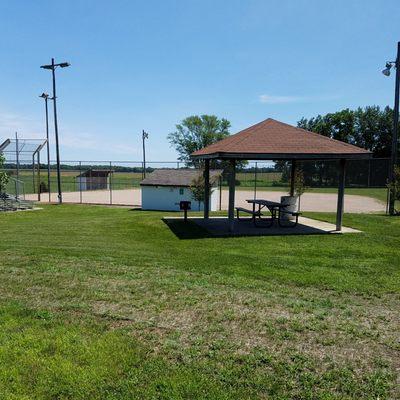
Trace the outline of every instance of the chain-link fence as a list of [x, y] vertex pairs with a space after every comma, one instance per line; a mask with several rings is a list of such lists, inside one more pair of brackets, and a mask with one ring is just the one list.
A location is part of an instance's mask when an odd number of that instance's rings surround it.
[[[146, 172], [141, 161], [61, 161], [61, 187], [64, 202], [81, 203], [106, 204], [140, 206], [141, 200], [140, 183], [146, 173], [147, 175], [157, 169], [172, 169], [185, 168], [184, 163], [177, 161], [152, 161], [146, 162]], [[48, 173], [47, 164], [29, 164], [25, 162], [17, 167], [15, 163], [10, 162], [5, 165], [5, 169], [11, 178], [7, 188], [8, 193], [14, 194], [17, 190], [21, 196], [24, 192], [27, 199], [56, 202], [58, 189], [57, 182], [57, 171], [55, 162], [50, 162], [50, 177]], [[263, 190], [287, 191], [290, 178], [290, 162], [255, 162], [251, 161], [237, 169], [236, 180], [237, 190], [252, 191]], [[346, 187], [369, 188], [385, 188], [387, 182], [390, 159], [370, 159], [372, 160], [348, 161], [347, 166]], [[297, 164], [304, 173], [305, 185], [310, 188], [327, 187], [337, 188], [338, 182], [338, 161], [304, 161]], [[227, 175], [223, 173], [220, 183], [221, 190], [227, 190]]]

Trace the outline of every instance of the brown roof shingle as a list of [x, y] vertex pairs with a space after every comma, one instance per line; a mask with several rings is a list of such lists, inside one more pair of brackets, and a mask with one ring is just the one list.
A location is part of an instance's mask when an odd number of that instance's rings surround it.
[[234, 157], [251, 159], [251, 157], [267, 159], [314, 158], [324, 159], [325, 158], [368, 158], [372, 155], [368, 150], [346, 143], [326, 137], [322, 135], [289, 125], [270, 118], [243, 130], [236, 134], [208, 146], [193, 153], [192, 156], [196, 158], [236, 158]]
[[[188, 187], [192, 185], [194, 179], [198, 178], [202, 173], [202, 171], [197, 169], [160, 169], [156, 170], [150, 174], [145, 179], [141, 181], [140, 186], [181, 186]], [[222, 170], [210, 170], [210, 182], [211, 184], [215, 183], [218, 178], [222, 173]]]

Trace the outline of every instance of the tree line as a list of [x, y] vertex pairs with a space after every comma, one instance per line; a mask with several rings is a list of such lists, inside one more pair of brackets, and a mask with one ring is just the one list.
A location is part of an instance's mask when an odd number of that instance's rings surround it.
[[347, 109], [324, 115], [319, 115], [308, 119], [303, 117], [297, 124], [298, 127], [338, 140], [364, 148], [372, 152], [374, 157], [379, 158], [383, 158], [390, 157], [393, 125], [393, 109], [388, 106], [382, 109], [378, 106], [374, 106], [360, 107], [354, 110]]

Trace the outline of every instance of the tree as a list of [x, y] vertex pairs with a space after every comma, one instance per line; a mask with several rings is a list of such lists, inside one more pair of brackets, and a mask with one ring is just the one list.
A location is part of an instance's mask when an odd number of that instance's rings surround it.
[[3, 169], [5, 160], [5, 157], [0, 153], [0, 194], [4, 193], [6, 189], [6, 186], [9, 180], [9, 177], [7, 173], [3, 171], [1, 171]]
[[[202, 172], [199, 176], [193, 179], [190, 188], [190, 192], [191, 190], [193, 200], [197, 201], [198, 203], [198, 208], [200, 212], [200, 204], [204, 201], [205, 193], [205, 181], [203, 173]], [[213, 189], [211, 184], [209, 184], [209, 192], [211, 196]]]
[[[395, 166], [394, 171], [394, 177], [393, 182], [389, 183], [387, 186], [389, 189], [392, 197], [393, 195], [395, 200], [400, 200], [400, 168], [399, 166]], [[397, 215], [398, 213], [398, 211], [394, 211], [396, 212]]]
[[186, 166], [201, 166], [200, 162], [192, 160], [191, 155], [193, 152], [199, 150], [204, 147], [214, 143], [230, 135], [229, 130], [231, 125], [229, 121], [223, 118], [221, 119], [214, 115], [204, 115], [198, 116], [194, 115], [186, 118], [179, 124], [176, 125], [176, 131], [169, 134], [168, 139], [170, 143], [176, 150], [179, 154], [179, 160], [185, 162]]
[[390, 157], [393, 117], [393, 110], [387, 106], [383, 110], [378, 106], [368, 106], [364, 108], [359, 107], [355, 110], [346, 109], [333, 113], [329, 113], [323, 116], [319, 115], [309, 119], [303, 118], [297, 123], [298, 127], [321, 134], [330, 138], [339, 140], [361, 147], [365, 148], [373, 153], [374, 157]]
[[[303, 118], [297, 123], [298, 127], [321, 134], [330, 138], [339, 140], [370, 150], [375, 158], [386, 158], [390, 156], [391, 152], [391, 142], [393, 122], [393, 110], [388, 106], [382, 109], [378, 106], [368, 106], [364, 108], [360, 107], [354, 110], [346, 109], [337, 112], [320, 115], [309, 119]], [[303, 164], [303, 169], [306, 184], [310, 186], [333, 186], [337, 185], [337, 166], [335, 162], [329, 161], [311, 161]], [[369, 161], [364, 163], [359, 161], [353, 163], [351, 168], [348, 168], [347, 181], [359, 183], [368, 179], [368, 165]], [[283, 162], [278, 167], [285, 171], [287, 163]], [[375, 165], [379, 165], [378, 161]], [[380, 180], [383, 181], [385, 177]]]
[[304, 193], [306, 189], [304, 175], [303, 171], [300, 167], [295, 169], [294, 178], [294, 194], [299, 197], [297, 198], [299, 199], [298, 204], [298, 211], [300, 211], [300, 205], [301, 197]]

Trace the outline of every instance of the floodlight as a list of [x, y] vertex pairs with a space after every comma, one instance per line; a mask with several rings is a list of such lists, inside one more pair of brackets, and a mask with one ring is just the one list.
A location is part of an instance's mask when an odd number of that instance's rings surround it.
[[386, 63], [386, 65], [385, 69], [382, 70], [382, 73], [386, 76], [390, 76], [390, 72], [392, 65], [391, 63]]

